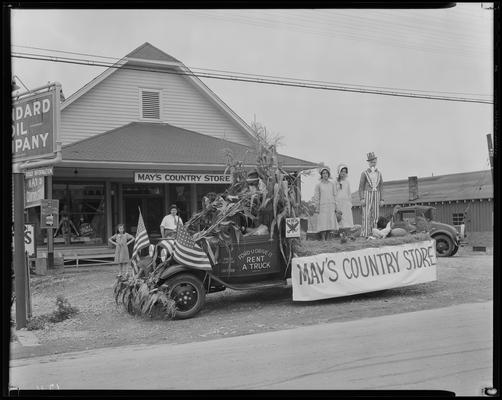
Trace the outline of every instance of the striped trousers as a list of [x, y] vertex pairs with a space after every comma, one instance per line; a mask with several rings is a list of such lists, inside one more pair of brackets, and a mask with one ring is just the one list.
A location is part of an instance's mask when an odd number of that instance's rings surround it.
[[365, 205], [362, 209], [362, 220], [361, 237], [367, 237], [372, 235], [372, 228], [376, 227], [379, 216], [380, 191], [365, 191], [364, 197], [365, 201]]

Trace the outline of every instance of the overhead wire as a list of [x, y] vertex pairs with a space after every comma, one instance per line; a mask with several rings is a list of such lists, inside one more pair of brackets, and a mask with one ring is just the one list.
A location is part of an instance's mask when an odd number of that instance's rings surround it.
[[[197, 14], [191, 13], [191, 15], [195, 15], [208, 17], [222, 20], [233, 23], [238, 22], [259, 27], [274, 28], [280, 23], [287, 26], [296, 27], [295, 32], [299, 29], [303, 32], [325, 36], [360, 41], [368, 41], [385, 45], [414, 50], [425, 51], [438, 54], [442, 54], [446, 51], [452, 54], [459, 56], [468, 57], [465, 53], [465, 48], [458, 47], [458, 43], [454, 46], [444, 46], [438, 45], [437, 41], [431, 45], [427, 46], [409, 43], [405, 44], [395, 41], [395, 35], [385, 40], [379, 39], [372, 36], [364, 35], [360, 30], [355, 34], [349, 30], [353, 28], [344, 24], [344, 28], [348, 28], [349, 32], [338, 29], [338, 31], [315, 28], [294, 22], [290, 21], [272, 21], [261, 18], [252, 17], [252, 20], [248, 17], [236, 14], [232, 14], [226, 13], [227, 17], [213, 12], [203, 12], [197, 11]], [[478, 54], [483, 50], [478, 47], [472, 47], [467, 50]]]
[[[361, 84], [357, 84], [314, 80], [286, 77], [281, 77], [273, 75], [255, 74], [245, 73], [226, 70], [197, 67], [188, 67], [192, 72], [197, 71], [203, 72], [206, 71], [231, 74], [259, 78], [264, 78], [285, 79], [305, 83], [339, 85], [354, 87], [401, 91], [408, 91], [435, 94], [451, 94], [475, 96], [487, 97], [491, 97], [491, 94], [484, 94], [468, 92], [435, 91], [427, 90], [389, 87]], [[72, 52], [60, 50], [29, 46], [13, 45], [14, 47], [34, 49], [59, 53], [68, 54], [88, 56], [111, 59], [118, 62], [125, 57], [116, 57], [95, 55], [87, 53]], [[26, 55], [39, 55], [35, 53], [22, 53]]]
[[194, 72], [187, 68], [187, 71], [177, 71], [160, 68], [143, 67], [128, 65], [119, 65], [116, 63], [107, 63], [102, 61], [98, 61], [65, 57], [46, 56], [35, 54], [16, 52], [18, 53], [12, 53], [12, 57], [16, 58], [65, 63], [112, 68], [116, 68], [182, 75], [194, 76], [200, 78], [205, 78], [257, 83], [273, 85], [297, 87], [325, 90], [329, 90], [372, 94], [414, 98], [475, 103], [493, 104], [492, 100], [437, 95], [409, 92], [385, 90], [357, 87], [346, 85], [324, 84], [318, 84], [305, 82], [284, 78], [278, 78], [274, 79], [244, 76], [237, 74], [231, 75], [219, 73]]

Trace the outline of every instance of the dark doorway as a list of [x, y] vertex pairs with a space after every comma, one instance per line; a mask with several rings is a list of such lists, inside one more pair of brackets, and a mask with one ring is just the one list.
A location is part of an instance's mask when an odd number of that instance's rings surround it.
[[141, 209], [141, 213], [145, 224], [146, 229], [150, 239], [159, 238], [160, 236], [160, 224], [164, 215], [163, 199], [160, 194], [153, 193], [133, 193], [135, 194], [124, 192], [124, 220], [126, 231], [132, 235], [136, 235], [139, 216], [139, 209]]

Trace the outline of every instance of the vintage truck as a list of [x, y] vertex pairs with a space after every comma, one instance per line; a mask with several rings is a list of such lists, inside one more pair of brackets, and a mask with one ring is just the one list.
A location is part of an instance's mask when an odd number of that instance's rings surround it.
[[363, 239], [342, 246], [335, 242], [337, 248], [321, 250], [313, 249], [309, 250], [308, 242], [298, 240], [297, 251], [288, 263], [284, 259], [279, 247], [280, 243], [277, 237], [271, 239], [270, 235], [248, 236], [223, 246], [218, 244], [212, 248], [215, 258], [210, 270], [201, 270], [176, 262], [173, 257], [174, 240], [163, 240], [150, 247], [151, 270], [163, 269], [159, 276], [159, 287], [168, 291], [170, 298], [174, 300], [176, 309], [174, 317], [178, 319], [190, 318], [197, 314], [204, 305], [206, 294], [217, 292], [229, 288], [235, 290], [253, 290], [261, 288], [292, 286], [293, 301], [308, 301], [350, 295], [411, 285], [436, 280], [436, 254], [434, 241], [425, 233], [405, 241], [401, 238], [377, 240], [363, 243]]

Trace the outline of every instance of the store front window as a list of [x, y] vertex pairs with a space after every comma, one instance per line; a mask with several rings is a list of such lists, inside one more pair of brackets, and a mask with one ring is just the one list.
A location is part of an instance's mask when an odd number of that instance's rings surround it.
[[106, 228], [105, 207], [105, 192], [103, 183], [78, 183], [80, 184], [58, 182], [53, 184], [53, 193], [52, 197], [59, 200], [59, 225], [54, 233], [54, 245], [62, 244], [67, 245], [73, 244], [94, 245], [105, 243]]

